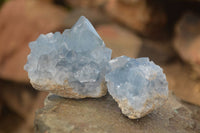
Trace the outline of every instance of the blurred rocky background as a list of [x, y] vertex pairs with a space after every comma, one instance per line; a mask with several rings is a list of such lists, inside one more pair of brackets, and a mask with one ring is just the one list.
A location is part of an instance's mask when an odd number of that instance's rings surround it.
[[47, 93], [35, 91], [30, 85], [26, 72], [22, 69], [27, 60], [27, 56], [30, 51], [28, 47], [28, 43], [35, 40], [40, 34], [45, 34], [49, 32], [61, 31], [72, 26], [82, 14], [86, 16], [92, 23], [95, 27], [107, 46], [113, 49], [112, 57], [123, 55], [134, 57], [139, 57], [148, 56], [152, 60], [163, 68], [169, 82], [169, 88], [181, 101], [186, 107], [193, 109], [192, 116], [196, 123], [190, 128], [195, 132], [200, 132], [200, 59], [200, 0], [0, 0], [0, 133], [30, 133], [34, 132], [34, 125], [35, 111], [43, 106], [44, 99], [47, 95]]

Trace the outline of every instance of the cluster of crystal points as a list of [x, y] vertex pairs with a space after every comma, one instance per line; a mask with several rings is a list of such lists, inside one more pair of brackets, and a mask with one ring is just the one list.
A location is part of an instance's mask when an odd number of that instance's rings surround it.
[[117, 101], [119, 106], [121, 109], [123, 114], [127, 115], [129, 118], [134, 119], [139, 118], [149, 113], [155, 109], [161, 106], [166, 100], [168, 96], [168, 84], [166, 80], [165, 74], [163, 72], [162, 68], [155, 64], [147, 58], [141, 58], [133, 59], [125, 56], [121, 56], [112, 60], [109, 62], [111, 66], [112, 70], [109, 74], [106, 75], [105, 79], [107, 83], [108, 90], [112, 97]]
[[[48, 91], [61, 96], [71, 98], [100, 97], [106, 94], [107, 88], [112, 97], [117, 101], [119, 106], [122, 110], [122, 113], [133, 119], [139, 118], [149, 113], [163, 104], [166, 100], [168, 96], [168, 84], [162, 69], [147, 58], [142, 58], [134, 59], [124, 56], [119, 57], [111, 60], [111, 56], [112, 50], [106, 47], [103, 41], [88, 20], [82, 16], [72, 28], [65, 30], [62, 34], [59, 32], [46, 34], [46, 35], [41, 34], [36, 41], [30, 43], [31, 52], [28, 56], [28, 61], [24, 68], [28, 73], [30, 81], [34, 88], [39, 90]], [[107, 87], [105, 86], [107, 81]]]
[[28, 73], [31, 83], [33, 87], [40, 90], [47, 91], [66, 97], [74, 98], [95, 97], [99, 97], [106, 94], [107, 90], [105, 86], [105, 75], [109, 70], [109, 62], [111, 58], [112, 49], [106, 48], [104, 43], [89, 21], [85, 17], [81, 16], [77, 22], [71, 29], [66, 29], [62, 34], [58, 32], [54, 33], [49, 33], [45, 35], [41, 34], [36, 41], [30, 43], [29, 46], [31, 48], [31, 52], [28, 57], [28, 61], [24, 68]]

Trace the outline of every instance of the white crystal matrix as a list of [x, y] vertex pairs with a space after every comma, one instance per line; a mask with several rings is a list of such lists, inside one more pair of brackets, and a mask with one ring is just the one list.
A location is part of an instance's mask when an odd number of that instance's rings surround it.
[[82, 15], [77, 22], [71, 29], [66, 29], [62, 34], [59, 32], [54, 33], [49, 33], [45, 35], [41, 34], [37, 40], [29, 44], [31, 52], [28, 56], [28, 61], [24, 68], [28, 73], [31, 83], [34, 88], [41, 90], [47, 91], [66, 97], [74, 98], [95, 97], [99, 97], [106, 94], [107, 89], [104, 84], [105, 82], [104, 75], [109, 71], [109, 67], [108, 63], [111, 58], [111, 50], [105, 46], [103, 41], [95, 30], [91, 23], [84, 17]]
[[123, 114], [127, 115], [129, 118], [134, 119], [142, 117], [157, 108], [161, 106], [166, 100], [168, 96], [168, 85], [165, 74], [163, 72], [162, 68], [155, 64], [147, 58], [141, 58], [133, 59], [125, 56], [121, 56], [110, 61], [110, 66], [111, 64], [112, 71], [106, 75], [106, 78], [108, 90], [112, 97], [117, 101], [119, 106], [121, 109]]

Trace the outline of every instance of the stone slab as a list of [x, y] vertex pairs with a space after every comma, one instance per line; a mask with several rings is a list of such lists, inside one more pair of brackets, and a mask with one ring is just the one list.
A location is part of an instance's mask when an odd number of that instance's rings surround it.
[[179, 101], [171, 94], [170, 95], [168, 100], [164, 106], [154, 111], [150, 114], [140, 119], [134, 120], [129, 119], [122, 114], [116, 103], [109, 94], [101, 98], [97, 99], [86, 99], [78, 100], [62, 98], [56, 95], [50, 94], [45, 101], [45, 107], [41, 109], [36, 112], [35, 123], [35, 133], [56, 133], [54, 132], [76, 133], [130, 133], [134, 132], [139, 133], [172, 133], [194, 133], [200, 132], [199, 121], [193, 118], [193, 114], [191, 110]]

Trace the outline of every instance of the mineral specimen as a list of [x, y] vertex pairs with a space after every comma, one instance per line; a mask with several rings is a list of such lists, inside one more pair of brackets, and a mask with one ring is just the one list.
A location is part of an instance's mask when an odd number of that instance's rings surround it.
[[39, 90], [48, 91], [64, 97], [75, 98], [96, 97], [100, 97], [106, 94], [107, 90], [105, 83], [105, 75], [109, 70], [109, 63], [111, 56], [112, 51], [106, 47], [103, 41], [95, 30], [91, 23], [84, 17], [82, 16], [71, 29], [66, 29], [62, 34], [58, 32], [54, 33], [49, 33], [45, 35], [41, 34], [36, 41], [30, 43], [29, 45], [31, 52], [28, 56], [28, 60], [24, 68], [28, 73], [31, 83], [33, 87]]
[[106, 74], [106, 75], [105, 79], [107, 83], [108, 91], [118, 104], [122, 111], [122, 113], [132, 119], [136, 119], [142, 117], [157, 108], [161, 106], [166, 100], [168, 96], [168, 83], [167, 83], [165, 74], [163, 72], [162, 68], [155, 64], [147, 58], [141, 58], [133, 59], [125, 56], [121, 56], [110, 61], [111, 69], [112, 69], [110, 73]]

